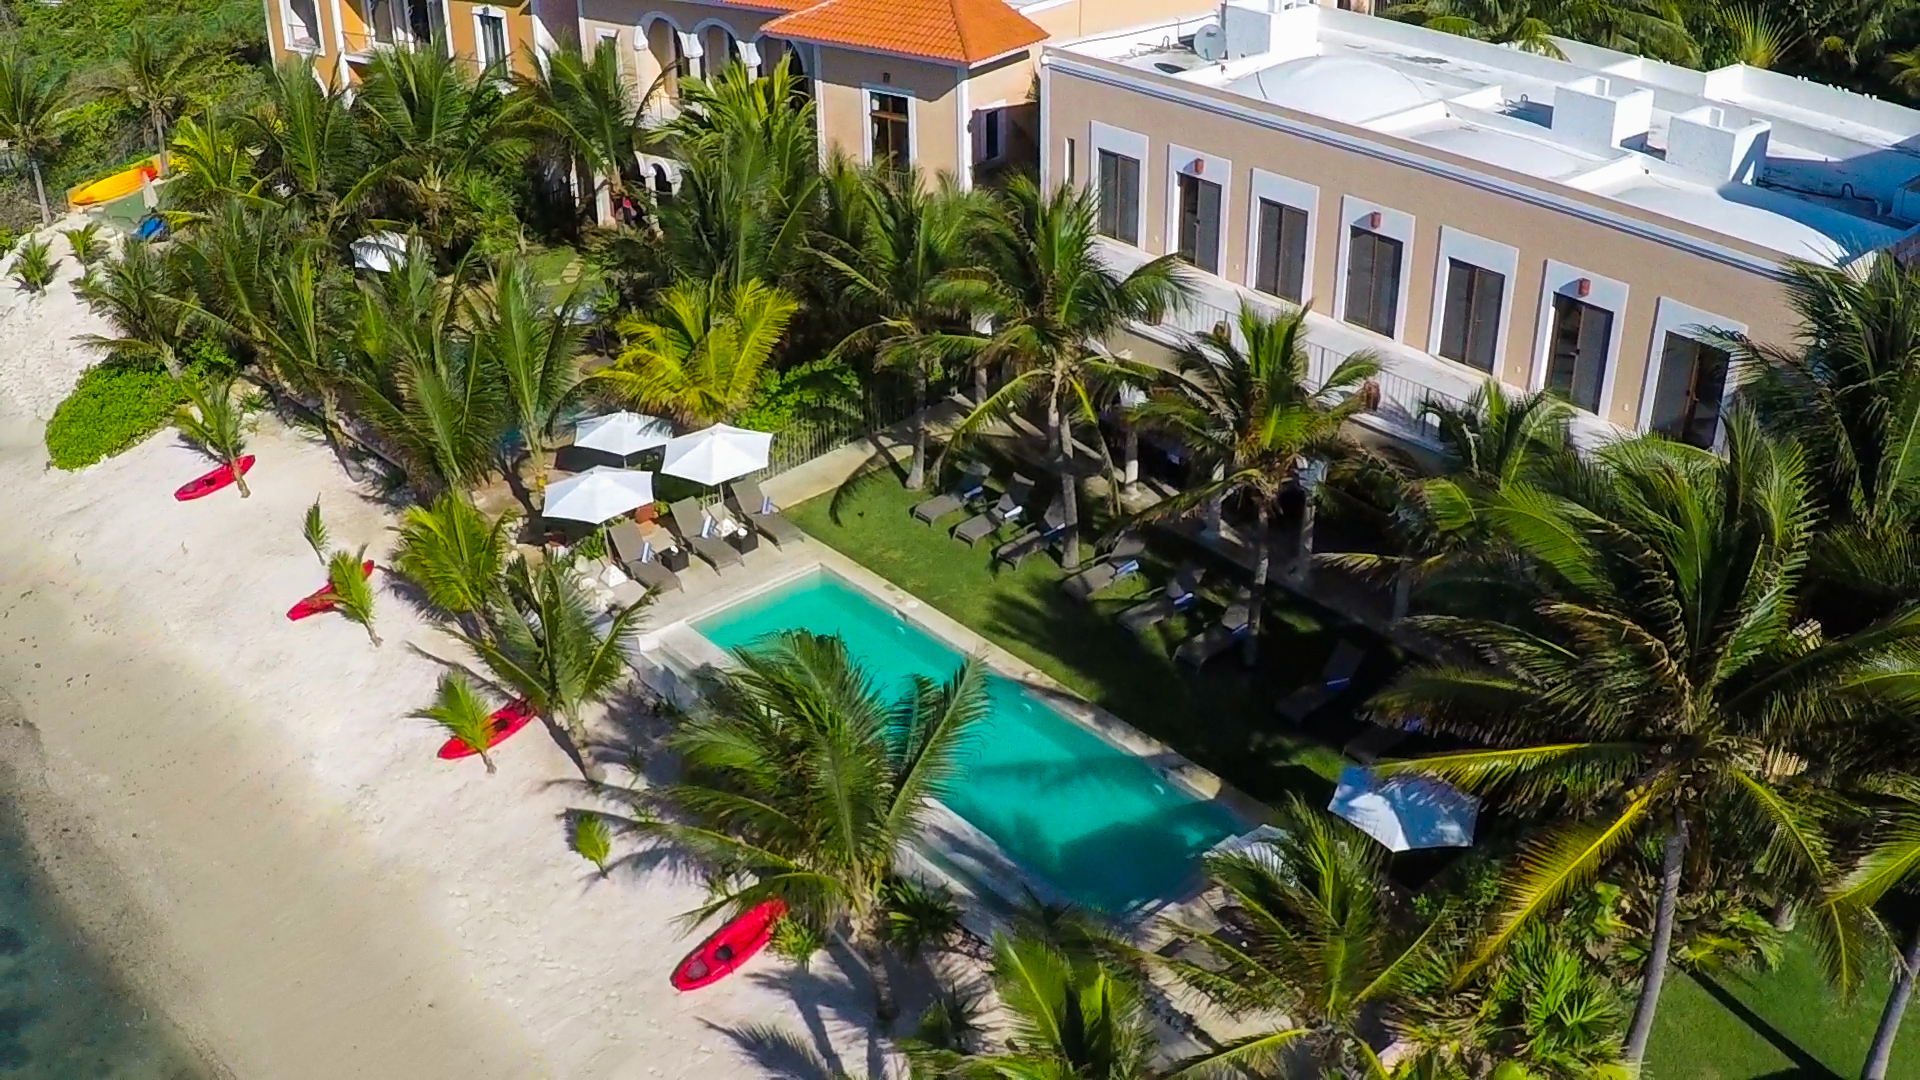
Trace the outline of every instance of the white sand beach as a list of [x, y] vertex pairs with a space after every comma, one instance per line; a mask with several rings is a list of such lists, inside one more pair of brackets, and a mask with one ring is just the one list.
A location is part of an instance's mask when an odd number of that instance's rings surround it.
[[[300, 515], [318, 495], [337, 544], [366, 545], [382, 560], [391, 541], [388, 510], [355, 493], [326, 449], [266, 419], [255, 442], [254, 494], [176, 503], [170, 492], [208, 466], [168, 433], [76, 475], [45, 469], [36, 408], [49, 393], [0, 385], [0, 474], [9, 496], [0, 523], [0, 682], [25, 722], [0, 737], [0, 754], [32, 780], [19, 792], [38, 850], [64, 899], [132, 981], [226, 1075], [251, 1078], [750, 1077], [790, 1075], [754, 1057], [751, 1028], [789, 1030], [854, 1075], [880, 1074], [879, 1048], [868, 1036], [867, 997], [823, 958], [808, 974], [769, 959], [709, 990], [681, 996], [666, 981], [670, 966], [698, 940], [674, 919], [701, 899], [699, 885], [660, 869], [599, 879], [564, 843], [562, 813], [582, 803], [576, 766], [538, 725], [501, 747], [498, 774], [433, 756], [443, 736], [406, 714], [426, 703], [452, 642], [384, 588], [377, 650], [358, 627], [331, 616], [290, 624], [284, 608], [321, 584], [322, 570], [300, 536]], [[72, 377], [36, 349], [64, 358], [74, 319], [34, 343], [2, 324], [0, 338], [26, 346], [0, 364], [36, 367], [29, 380]]]

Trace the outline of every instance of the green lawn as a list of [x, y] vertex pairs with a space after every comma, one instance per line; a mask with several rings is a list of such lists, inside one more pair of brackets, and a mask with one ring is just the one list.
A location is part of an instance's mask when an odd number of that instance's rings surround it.
[[[1295, 604], [1271, 612], [1260, 668], [1248, 673], [1233, 655], [1219, 658], [1198, 676], [1177, 671], [1169, 656], [1173, 646], [1217, 613], [1232, 568], [1215, 564], [1203, 609], [1137, 638], [1114, 623], [1116, 612], [1169, 575], [1171, 566], [1198, 553], [1175, 540], [1151, 552], [1146, 581], [1122, 582], [1087, 609], [1058, 591], [1063, 572], [1051, 559], [1036, 556], [1016, 571], [990, 566], [991, 543], [969, 548], [947, 536], [958, 514], [929, 527], [910, 517], [909, 507], [931, 493], [906, 492], [891, 473], [878, 473], [839, 497], [823, 496], [786, 511], [804, 530], [1012, 652], [1077, 692], [1227, 779], [1256, 798], [1274, 802], [1294, 790], [1323, 803], [1343, 760], [1336, 749], [1358, 726], [1345, 709], [1328, 709], [1305, 731], [1283, 727], [1271, 710], [1277, 696], [1315, 676], [1342, 631], [1335, 617]], [[1883, 987], [1874, 987], [1846, 1007], [1825, 987], [1810, 948], [1795, 938], [1778, 970], [1705, 979], [1676, 974], [1668, 982], [1645, 1073], [1652, 1080], [1821, 1080], [1856, 1077], [1882, 1003]], [[1910, 1014], [1889, 1075], [1905, 1080], [1920, 1080], [1920, 1023]], [[1389, 672], [1393, 657], [1382, 647], [1354, 691], [1356, 701]]]

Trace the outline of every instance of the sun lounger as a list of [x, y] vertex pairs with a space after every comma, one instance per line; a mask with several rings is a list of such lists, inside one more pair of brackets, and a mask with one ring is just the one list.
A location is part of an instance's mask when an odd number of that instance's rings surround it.
[[954, 537], [972, 545], [997, 531], [1008, 523], [1017, 520], [1024, 512], [1024, 504], [1031, 495], [1034, 482], [1016, 473], [1010, 481], [1007, 492], [985, 511], [962, 522], [951, 532]]
[[1279, 701], [1276, 707], [1281, 716], [1297, 723], [1305, 720], [1309, 715], [1329, 702], [1347, 687], [1365, 657], [1364, 650], [1348, 641], [1341, 640], [1323, 668], [1319, 682], [1298, 688]]
[[778, 547], [802, 541], [805, 537], [802, 531], [778, 513], [771, 500], [763, 494], [755, 481], [738, 480], [727, 486], [732, 498], [733, 508], [741, 518]]
[[1139, 557], [1145, 552], [1145, 541], [1136, 534], [1130, 532], [1121, 536], [1112, 550], [1094, 562], [1063, 581], [1062, 588], [1072, 598], [1086, 603], [1095, 593], [1140, 570]]
[[984, 463], [970, 463], [948, 491], [939, 495], [916, 504], [911, 512], [915, 518], [930, 525], [940, 518], [963, 509], [983, 492], [988, 475], [988, 470]]
[[705, 535], [706, 512], [689, 496], [670, 505], [670, 513], [679, 541], [699, 557], [714, 566], [716, 570], [726, 565], [742, 565], [743, 561], [739, 552], [725, 542]]
[[1421, 728], [1421, 722], [1418, 718], [1409, 720], [1402, 726], [1388, 726], [1370, 719], [1365, 730], [1344, 745], [1341, 752], [1360, 764], [1372, 765], [1383, 755], [1392, 750]]
[[1063, 534], [1065, 529], [1064, 511], [1057, 502], [1048, 508], [1042, 522], [996, 548], [993, 554], [993, 561], [1006, 563], [1015, 569], [1029, 556], [1044, 550]]
[[704, 513], [711, 524], [709, 530], [711, 538], [724, 540], [743, 555], [757, 549], [759, 533], [752, 527], [738, 519], [724, 503], [717, 503], [706, 507]]
[[1181, 644], [1175, 651], [1175, 662], [1196, 670], [1243, 639], [1249, 631], [1250, 604], [1245, 598], [1231, 603], [1219, 620]]
[[1138, 633], [1165, 620], [1191, 604], [1194, 598], [1194, 593], [1205, 576], [1205, 569], [1189, 562], [1179, 569], [1165, 590], [1150, 599], [1128, 609], [1119, 616], [1120, 624], [1131, 632]]
[[649, 558], [650, 552], [638, 527], [631, 521], [622, 520], [609, 527], [608, 537], [615, 555], [628, 576], [651, 591], [678, 591], [682, 583], [674, 571], [660, 562]]

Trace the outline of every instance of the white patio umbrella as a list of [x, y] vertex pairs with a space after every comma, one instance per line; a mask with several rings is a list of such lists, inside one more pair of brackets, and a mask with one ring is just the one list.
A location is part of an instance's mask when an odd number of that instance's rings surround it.
[[603, 452], [624, 458], [655, 447], [666, 445], [672, 438], [671, 424], [665, 419], [622, 411], [581, 420], [576, 426], [574, 445]]
[[1394, 852], [1428, 848], [1472, 846], [1479, 805], [1478, 800], [1435, 778], [1406, 774], [1380, 778], [1363, 765], [1344, 768], [1337, 789], [1328, 809], [1368, 834]]
[[409, 239], [405, 234], [388, 231], [366, 235], [353, 241], [348, 245], [355, 267], [381, 273], [389, 272], [409, 258]]
[[661, 472], [711, 486], [766, 467], [768, 463], [772, 435], [720, 424], [676, 438], [667, 443]]
[[588, 471], [551, 484], [546, 489], [546, 497], [542, 513], [545, 517], [575, 520], [597, 524], [654, 501], [652, 473], [597, 466]]

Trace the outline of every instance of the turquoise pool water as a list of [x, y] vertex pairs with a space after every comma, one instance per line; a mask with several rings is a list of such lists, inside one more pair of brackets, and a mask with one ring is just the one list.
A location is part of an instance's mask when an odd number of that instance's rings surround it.
[[[1018, 862], [1076, 901], [1112, 913], [1178, 894], [1197, 880], [1199, 854], [1237, 831], [1238, 820], [1225, 809], [1164, 780], [1140, 758], [1117, 748], [1060, 714], [1012, 680], [990, 679], [991, 715], [969, 739], [962, 779], [943, 801]], [[821, 571], [694, 623], [697, 630], [718, 645], [731, 650], [778, 631], [798, 629], [841, 636], [852, 656], [889, 692], [904, 692], [914, 674], [945, 680], [963, 660], [963, 656], [831, 573]]]

